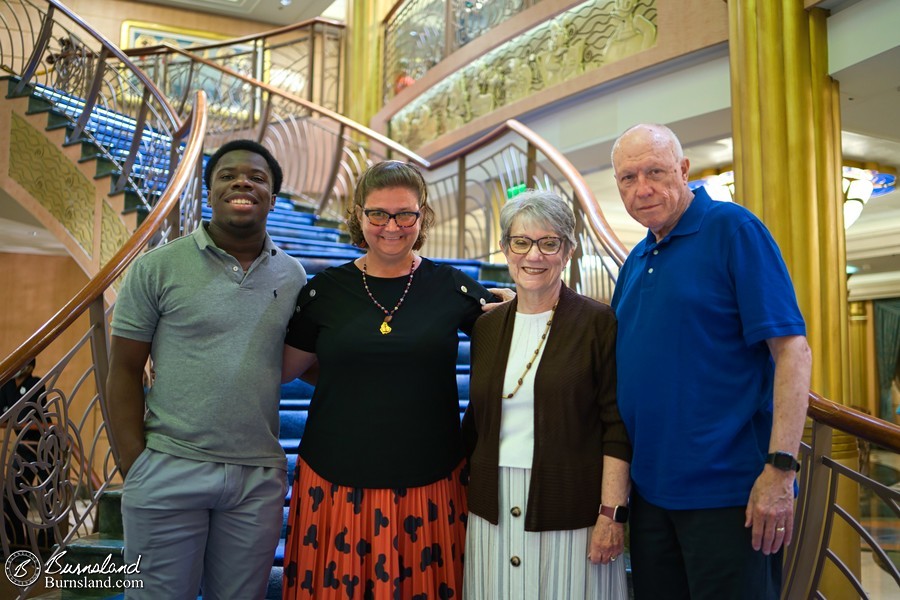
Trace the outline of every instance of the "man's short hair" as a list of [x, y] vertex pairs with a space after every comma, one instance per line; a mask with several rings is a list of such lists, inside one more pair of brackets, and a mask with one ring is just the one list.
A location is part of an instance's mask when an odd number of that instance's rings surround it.
[[283, 172], [278, 162], [268, 149], [261, 144], [253, 140], [247, 139], [238, 139], [227, 142], [223, 145], [208, 159], [204, 173], [204, 183], [209, 191], [211, 188], [211, 179], [216, 166], [220, 158], [231, 151], [244, 150], [261, 155], [266, 161], [273, 176], [272, 192], [274, 196], [280, 191], [283, 179]]

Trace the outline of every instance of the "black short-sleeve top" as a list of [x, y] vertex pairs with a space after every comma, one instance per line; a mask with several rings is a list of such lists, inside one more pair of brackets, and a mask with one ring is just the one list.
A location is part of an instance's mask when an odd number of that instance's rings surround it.
[[[485, 302], [493, 301], [492, 295], [473, 279], [453, 267], [422, 259], [405, 300], [390, 320], [391, 332], [383, 335], [379, 329], [386, 315], [374, 303], [363, 286], [362, 272], [353, 262], [318, 273], [300, 292], [296, 312], [289, 325], [285, 343], [318, 356], [319, 375], [298, 453], [316, 473], [335, 484], [368, 488], [395, 488], [427, 485], [448, 475], [462, 458], [456, 367], [459, 330], [469, 333]], [[368, 275], [367, 282], [371, 294], [383, 307], [393, 308], [405, 290], [409, 277], [379, 278]]]

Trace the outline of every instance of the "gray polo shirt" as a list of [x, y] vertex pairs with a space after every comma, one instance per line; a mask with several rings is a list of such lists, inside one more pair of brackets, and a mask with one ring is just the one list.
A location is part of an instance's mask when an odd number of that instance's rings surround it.
[[152, 343], [151, 352], [156, 378], [146, 398], [149, 413], [145, 423], [148, 448], [192, 460], [285, 468], [285, 456], [278, 441], [280, 384], [284, 335], [300, 289], [306, 282], [305, 271], [298, 261], [276, 247], [267, 234], [263, 251], [245, 273], [236, 259], [217, 247], [206, 232], [206, 223], [190, 235], [173, 241], [138, 258], [128, 272], [114, 308], [112, 335]]

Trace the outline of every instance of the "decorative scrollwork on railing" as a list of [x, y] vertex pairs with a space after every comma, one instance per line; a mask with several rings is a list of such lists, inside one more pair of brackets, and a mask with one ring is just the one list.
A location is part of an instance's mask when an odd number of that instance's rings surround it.
[[[89, 458], [95, 452], [98, 439], [94, 436], [98, 395], [94, 383], [94, 366], [90, 366], [81, 374], [71, 373], [72, 358], [90, 343], [92, 337], [88, 333], [0, 418], [0, 431], [5, 433], [0, 439], [0, 467], [4, 475], [0, 504], [3, 508], [5, 527], [0, 533], [0, 546], [5, 554], [15, 548], [27, 548], [36, 554], [47, 553], [56, 543], [64, 546], [68, 541], [92, 533], [94, 514], [91, 499], [106, 485], [94, 475]], [[86, 434], [92, 436], [91, 444], [86, 446], [82, 437]], [[87, 401], [83, 398], [87, 393], [91, 396]]]
[[52, 65], [54, 77], [53, 82], [54, 87], [58, 89], [70, 89], [74, 81], [82, 81], [87, 79], [87, 72], [93, 62], [97, 57], [95, 52], [89, 48], [73, 34], [70, 33], [51, 41], [48, 53], [45, 60], [48, 65]]
[[[191, 55], [209, 62], [206, 73], [196, 73], [197, 66], [170, 45], [147, 47], [125, 50], [128, 54], [174, 102], [186, 103], [191, 89], [196, 89], [197, 82], [191, 78], [199, 75], [209, 85], [215, 78], [217, 69], [221, 68], [272, 86], [335, 111], [342, 110], [342, 74], [345, 37], [343, 24], [323, 19], [315, 19], [256, 35], [210, 44], [187, 47]], [[247, 98], [240, 90], [234, 90], [233, 97], [235, 102], [227, 110], [256, 109], [255, 105], [242, 105], [237, 103]], [[205, 90], [211, 98], [216, 97], [213, 87]]]

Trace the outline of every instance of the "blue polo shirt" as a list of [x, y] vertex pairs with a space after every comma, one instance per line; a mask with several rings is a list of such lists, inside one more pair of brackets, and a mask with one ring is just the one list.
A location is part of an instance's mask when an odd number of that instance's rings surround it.
[[753, 484], [764, 466], [772, 425], [774, 364], [765, 340], [774, 337], [805, 334], [805, 326], [783, 258], [768, 230], [749, 210], [732, 203], [713, 201], [701, 187], [671, 233], [658, 243], [651, 231], [633, 250], [620, 271], [612, 302], [618, 321], [617, 354], [619, 408], [634, 448], [631, 472], [636, 490], [652, 504], [669, 509], [694, 509], [745, 505]]

